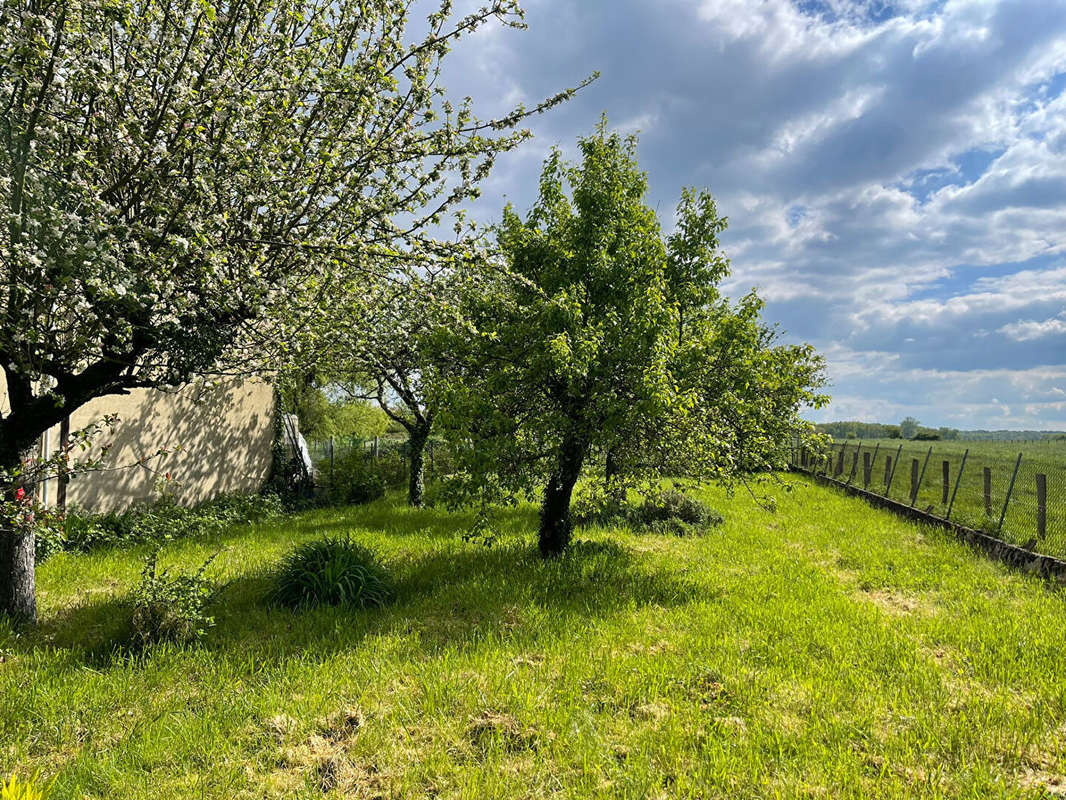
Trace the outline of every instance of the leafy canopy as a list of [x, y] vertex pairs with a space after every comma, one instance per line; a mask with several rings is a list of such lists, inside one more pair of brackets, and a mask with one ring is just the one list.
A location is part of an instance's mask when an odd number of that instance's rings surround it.
[[437, 224], [477, 191], [498, 153], [514, 147], [529, 134], [516, 128], [527, 115], [569, 97], [565, 91], [529, 111], [520, 107], [499, 120], [479, 120], [469, 99], [453, 104], [439, 81], [441, 63], [456, 42], [489, 21], [522, 27], [516, 0], [493, 0], [465, 17], [453, 14], [451, 0], [441, 0], [419, 36], [409, 34], [410, 3], [399, 0], [236, 0], [219, 6], [208, 0], [2, 0], [0, 10], [0, 255], [0, 356], [11, 407], [0, 421], [0, 456], [25, 448], [44, 429], [91, 398], [136, 387], [181, 384], [197, 371], [248, 371], [268, 359], [340, 289], [370, 283], [429, 258], [449, 260], [469, 249], [464, 238], [444, 243], [433, 236]]
[[508, 206], [496, 235], [502, 266], [490, 289], [467, 297], [468, 327], [449, 341], [458, 363], [438, 388], [445, 428], [466, 464], [465, 480], [456, 485], [460, 497], [500, 500], [546, 487], [542, 512], [542, 550], [550, 507], [568, 508], [571, 489], [592, 455], [618, 455], [623, 476], [648, 482], [666, 471], [728, 480], [749, 470], [783, 465], [789, 436], [811, 431], [798, 415], [800, 406], [820, 403], [821, 361], [808, 346], [778, 346], [778, 333], [760, 321], [761, 301], [752, 293], [734, 305], [720, 294], [719, 283], [730, 271], [717, 239], [726, 226], [708, 192], [684, 191], [674, 234], [664, 237], [654, 211], [645, 204], [647, 181], [635, 162], [635, 139], [608, 132], [605, 121], [594, 134], [579, 141], [581, 163], [566, 164], [557, 150], [544, 164], [538, 201], [524, 219]]

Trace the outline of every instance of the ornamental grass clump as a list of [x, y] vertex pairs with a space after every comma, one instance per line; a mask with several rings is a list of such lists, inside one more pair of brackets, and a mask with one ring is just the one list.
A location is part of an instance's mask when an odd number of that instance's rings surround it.
[[372, 550], [355, 542], [348, 535], [336, 538], [329, 537], [305, 543], [297, 547], [284, 558], [269, 597], [272, 603], [294, 609], [304, 609], [321, 605], [363, 608], [383, 606], [393, 599], [395, 593], [391, 576]]
[[0, 779], [0, 800], [43, 800], [47, 795], [47, 788], [40, 787], [34, 779], [27, 781], [19, 779], [17, 775], [11, 775], [7, 780]]

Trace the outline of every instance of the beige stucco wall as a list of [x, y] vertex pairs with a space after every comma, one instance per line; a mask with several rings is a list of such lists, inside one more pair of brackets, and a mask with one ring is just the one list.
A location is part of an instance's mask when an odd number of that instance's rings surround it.
[[[103, 464], [109, 469], [73, 476], [67, 488], [67, 505], [97, 512], [126, 508], [133, 503], [152, 499], [163, 476], [170, 472], [169, 487], [178, 501], [191, 505], [224, 493], [258, 491], [268, 476], [272, 459], [274, 392], [266, 380], [225, 378], [210, 381], [198, 380], [176, 391], [136, 389], [127, 395], [108, 396], [94, 400], [72, 413], [69, 426], [73, 432], [111, 413], [120, 417], [113, 433], [104, 432], [96, 441], [112, 444]], [[58, 426], [43, 437], [45, 448], [54, 452], [59, 442]], [[52, 480], [42, 490], [46, 502], [54, 504], [58, 485]], [[169, 451], [167, 455], [151, 459], [146, 466], [137, 466], [139, 460], [163, 448]], [[6, 387], [0, 386], [0, 405], [6, 402]]]

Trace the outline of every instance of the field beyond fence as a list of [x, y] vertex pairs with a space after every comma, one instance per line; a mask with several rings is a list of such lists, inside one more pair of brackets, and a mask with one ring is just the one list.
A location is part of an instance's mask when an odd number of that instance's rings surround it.
[[1028, 443], [957, 441], [940, 442], [902, 441], [897, 439], [859, 442], [834, 442], [826, 453], [820, 454], [794, 447], [792, 454], [793, 465], [885, 497], [935, 517], [984, 532], [1033, 552], [1058, 558], [1066, 558], [1066, 442], [1048, 440]]

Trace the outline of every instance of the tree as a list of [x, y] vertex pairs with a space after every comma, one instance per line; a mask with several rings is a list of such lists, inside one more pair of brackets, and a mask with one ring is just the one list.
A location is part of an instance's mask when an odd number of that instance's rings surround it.
[[389, 419], [380, 408], [360, 399], [352, 399], [344, 387], [328, 381], [322, 386], [322, 379], [311, 373], [300, 371], [294, 374], [287, 374], [278, 379], [282, 392], [283, 407], [298, 418], [300, 431], [308, 438], [322, 440], [334, 437], [350, 437], [365, 439], [383, 435], [388, 427]]
[[351, 398], [374, 401], [389, 418], [406, 431], [408, 438], [409, 472], [408, 503], [418, 508], [423, 504], [425, 485], [425, 452], [437, 412], [429, 396], [428, 386], [447, 356], [435, 347], [438, 332], [457, 323], [459, 287], [467, 291], [477, 273], [468, 267], [463, 269], [431, 268], [409, 273], [403, 280], [381, 285], [375, 289], [338, 302], [326, 334], [318, 333], [319, 348], [313, 358]]
[[901, 437], [905, 439], [913, 439], [919, 431], [920, 427], [920, 422], [914, 417], [908, 416], [902, 420], [899, 426], [899, 432]]
[[765, 462], [772, 450], [783, 460], [789, 432], [809, 429], [794, 413], [803, 398], [816, 399], [808, 384], [819, 382], [820, 362], [808, 348], [771, 348], [772, 333], [756, 322], [760, 304], [752, 295], [734, 308], [719, 296], [716, 284], [728, 271], [715, 237], [724, 227], [708, 194], [685, 193], [679, 208], [678, 232], [665, 242], [654, 213], [644, 202], [646, 179], [635, 163], [635, 141], [607, 132], [605, 121], [594, 135], [579, 140], [582, 163], [568, 166], [556, 150], [545, 163], [537, 202], [524, 220], [508, 206], [496, 236], [505, 267], [488, 290], [483, 286], [467, 300], [468, 329], [449, 340], [456, 363], [436, 388], [445, 433], [465, 465], [467, 479], [455, 491], [501, 501], [542, 488], [539, 546], [544, 557], [560, 554], [571, 536], [570, 503], [575, 485], [592, 454], [626, 451], [645, 469], [686, 462], [725, 477]]
[[[236, 0], [218, 7], [209, 0], [4, 0], [0, 10], [0, 230], [0, 356], [9, 404], [0, 421], [0, 492], [12, 493], [22, 461], [41, 433], [91, 399], [140, 387], [179, 385], [199, 372], [249, 370], [249, 353], [269, 352], [287, 330], [297, 328], [341, 286], [379, 278], [396, 264], [454, 258], [467, 244], [435, 241], [432, 228], [458, 204], [473, 196], [497, 155], [527, 137], [517, 126], [527, 116], [568, 98], [566, 91], [527, 111], [521, 107], [499, 120], [479, 121], [469, 100], [454, 106], [438, 83], [441, 62], [456, 41], [490, 20], [521, 26], [516, 0], [495, 0], [466, 17], [452, 17], [450, 0], [441, 0], [423, 37], [408, 41], [409, 4], [396, 0], [336, 3], [325, 0]], [[0, 611], [33, 620], [33, 532], [8, 530], [0, 539]]]

